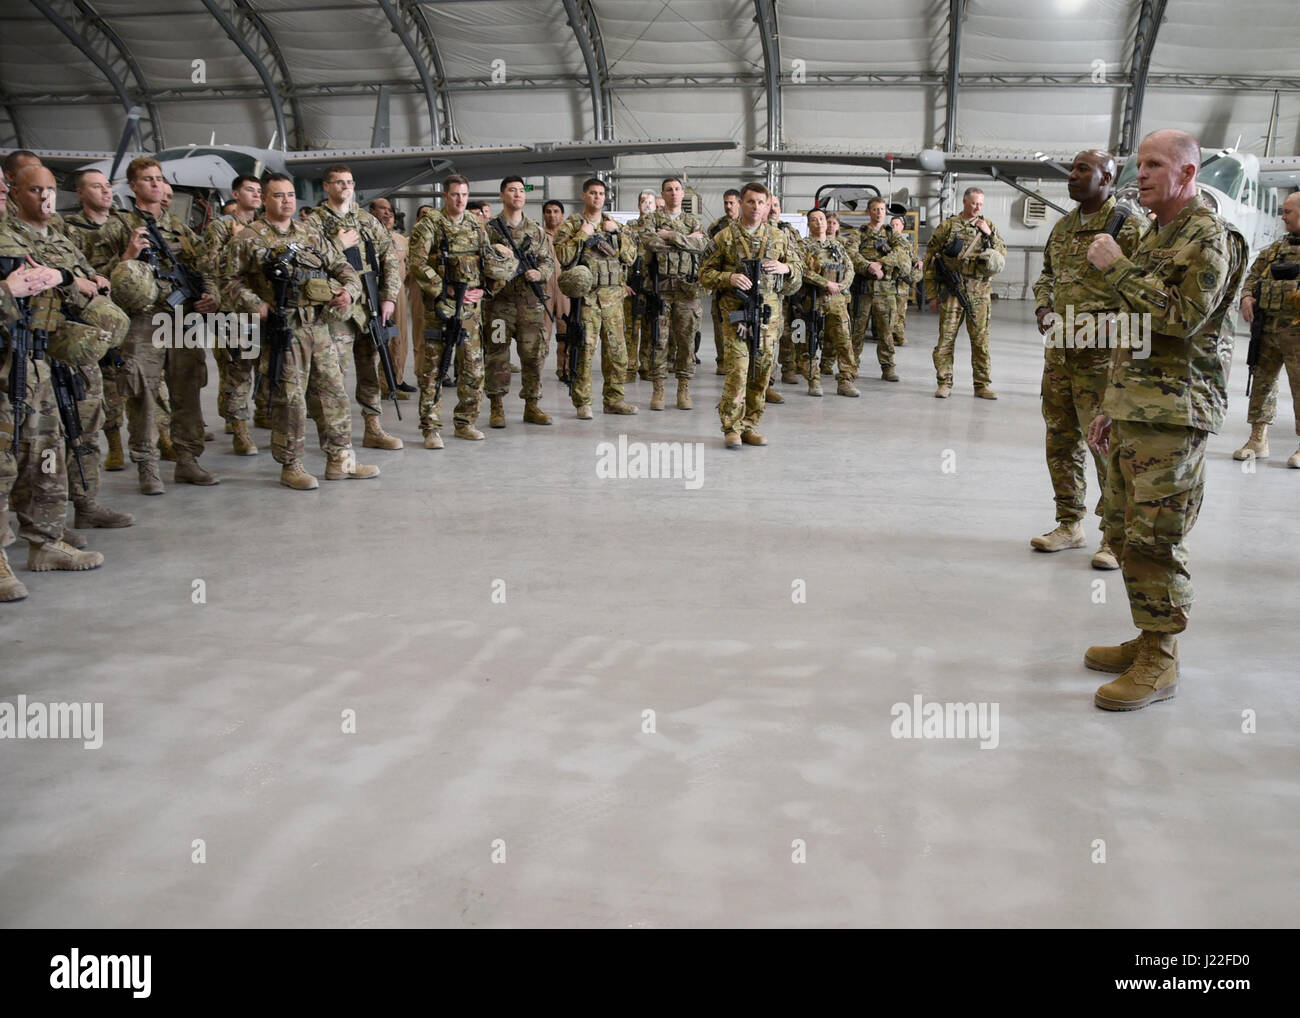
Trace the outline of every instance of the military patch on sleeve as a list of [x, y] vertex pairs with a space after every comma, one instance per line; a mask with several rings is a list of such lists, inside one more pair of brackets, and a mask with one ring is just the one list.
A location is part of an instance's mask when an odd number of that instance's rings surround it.
[[1211, 269], [1207, 268], [1202, 271], [1199, 276], [1199, 280], [1201, 287], [1205, 290], [1212, 290], [1218, 285], [1218, 275]]

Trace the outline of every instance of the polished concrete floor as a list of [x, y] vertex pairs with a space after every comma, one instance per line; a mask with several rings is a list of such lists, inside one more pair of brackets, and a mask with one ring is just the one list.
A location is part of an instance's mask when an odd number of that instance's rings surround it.
[[[413, 443], [400, 453], [364, 452], [383, 477], [296, 494], [280, 487], [271, 457], [235, 458], [220, 435], [203, 460], [224, 478], [214, 490], [172, 485], [161, 499], [136, 495], [131, 472], [107, 475], [103, 502], [138, 514], [135, 528], [91, 534], [108, 563], [93, 574], [28, 574], [22, 542], [10, 550], [31, 597], [0, 609], [0, 698], [103, 703], [103, 747], [54, 740], [0, 743], [0, 923], [10, 926], [584, 926], [855, 925], [888, 926], [1293, 926], [1299, 921], [1300, 709], [1296, 589], [1300, 471], [1287, 470], [1292, 415], [1282, 410], [1270, 460], [1248, 475], [1230, 457], [1245, 435], [1244, 372], [1234, 372], [1229, 425], [1211, 441], [1207, 503], [1189, 544], [1197, 599], [1177, 699], [1131, 714], [1101, 713], [1091, 699], [1103, 676], [1081, 666], [1084, 647], [1133, 635], [1120, 577], [1089, 568], [1090, 549], [1041, 556], [1027, 542], [1054, 524], [1037, 395], [1042, 354], [1027, 305], [999, 303], [994, 316], [994, 403], [973, 399], [964, 338], [953, 399], [935, 401], [930, 354], [937, 318], [914, 312], [896, 386], [867, 373], [861, 399], [809, 398], [796, 386], [764, 418], [768, 448], [722, 449], [708, 339], [693, 412], [648, 413], [649, 383], [630, 387], [641, 414], [577, 422], [552, 373], [545, 388], [555, 427], [523, 427], [512, 395], [509, 429], [433, 453], [419, 447], [413, 402], [389, 428]], [[602, 441], [704, 442], [698, 488], [683, 480], [598, 477]], [[923, 702], [997, 705], [997, 747], [969, 739], [893, 738], [893, 704]]]

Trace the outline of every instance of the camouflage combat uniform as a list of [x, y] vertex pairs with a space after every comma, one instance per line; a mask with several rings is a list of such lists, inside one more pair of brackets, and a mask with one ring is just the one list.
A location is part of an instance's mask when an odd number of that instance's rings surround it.
[[[658, 327], [660, 348], [651, 352], [650, 377], [652, 381], [663, 381], [670, 363], [677, 379], [690, 381], [695, 373], [695, 337], [700, 329], [702, 313], [698, 270], [708, 241], [705, 236], [691, 237], [695, 233], [703, 233], [698, 217], [684, 211], [673, 217], [661, 210], [651, 214], [643, 243], [649, 257], [656, 257], [658, 272], [658, 294], [662, 303]], [[656, 233], [663, 228], [674, 235], [667, 241]]]
[[636, 246], [631, 231], [624, 227], [612, 235], [601, 228], [604, 218], [593, 224], [596, 230], [590, 238], [583, 233], [584, 214], [576, 213], [565, 220], [558, 229], [555, 240], [556, 257], [561, 266], [568, 267], [579, 264], [589, 267], [595, 281], [595, 289], [583, 299], [582, 314], [587, 337], [578, 378], [572, 386], [572, 401], [575, 408], [590, 405], [593, 397], [591, 372], [596, 343], [600, 342], [603, 380], [603, 404], [606, 409], [624, 404], [624, 385], [627, 355], [623, 316], [625, 266], [630, 266], [636, 259]]
[[[538, 401], [542, 395], [541, 376], [548, 351], [544, 311], [530, 283], [524, 277], [525, 267], [521, 264], [515, 279], [505, 283], [490, 283], [491, 297], [486, 299], [486, 325], [483, 339], [486, 378], [485, 391], [489, 397], [506, 395], [510, 382], [510, 343], [512, 336], [516, 342], [521, 368], [521, 384], [520, 397], [526, 401]], [[518, 226], [510, 227], [501, 216], [488, 223], [488, 240], [498, 243], [506, 243], [500, 230], [508, 230], [520, 254], [534, 253], [543, 289], [556, 271], [551, 249], [539, 225], [523, 215]]]
[[[309, 210], [309, 216], [327, 239], [336, 244], [339, 233], [350, 228], [361, 236], [354, 250], [361, 267], [352, 266], [359, 276], [366, 272], [374, 272], [379, 302], [392, 301], [395, 305], [400, 298], [402, 282], [400, 261], [387, 230], [373, 215], [352, 205], [344, 216], [336, 212], [325, 202]], [[344, 319], [330, 322], [329, 329], [334, 341], [340, 348], [340, 359], [344, 358], [350, 346], [356, 370], [355, 396], [364, 417], [378, 417], [382, 414], [381, 373], [379, 355], [368, 328], [371, 316], [380, 314], [380, 308], [371, 308], [364, 291]], [[316, 409], [311, 405], [311, 414], [316, 418]]]
[[[624, 299], [624, 330], [626, 338], [627, 360], [627, 381], [632, 383], [639, 372], [642, 378], [649, 378], [653, 357], [643, 294], [627, 294]], [[645, 238], [654, 214], [643, 214], [629, 223], [623, 229], [630, 231], [637, 251], [637, 255], [625, 278], [630, 288], [632, 274], [638, 261], [641, 265], [641, 282], [643, 287], [648, 287], [649, 262], [652, 255], [645, 247]], [[636, 304], [641, 304], [641, 313], [636, 313]]]
[[[241, 357], [239, 349], [220, 347], [214, 350], [219, 376], [218, 401], [218, 413], [227, 422], [251, 420], [250, 403], [252, 399], [256, 359]], [[241, 223], [233, 217], [222, 217], [212, 221], [204, 231], [203, 242], [208, 254], [209, 262], [220, 275], [224, 276], [228, 248], [233, 238], [239, 235], [235, 229]]]
[[[1037, 309], [1051, 309], [1059, 318], [1059, 331], [1046, 334], [1047, 345], [1041, 384], [1041, 409], [1046, 428], [1046, 459], [1055, 497], [1057, 523], [1081, 523], [1086, 513], [1086, 432], [1092, 420], [1098, 415], [1108, 380], [1112, 349], [1105, 337], [1097, 336], [1095, 346], [1072, 348], [1062, 334], [1067, 318], [1067, 308], [1073, 308], [1068, 320], [1085, 313], [1100, 319], [1109, 312], [1118, 312], [1118, 297], [1085, 256], [1090, 243], [1106, 228], [1116, 205], [1113, 197], [1106, 200], [1097, 212], [1085, 217], [1077, 207], [1054, 225], [1045, 247], [1042, 270], [1033, 288]], [[1117, 239], [1123, 252], [1131, 256], [1147, 228], [1144, 216], [1129, 216]], [[1099, 488], [1097, 515], [1102, 515], [1102, 496], [1106, 487], [1104, 458], [1093, 452]]]
[[[94, 223], [83, 210], [69, 215], [64, 220], [64, 233], [79, 248], [94, 271], [106, 277], [110, 275], [116, 256], [111, 250], [107, 250], [102, 235], [102, 226], [122, 213], [112, 208], [104, 224]], [[100, 367], [103, 392], [103, 429], [108, 430], [120, 429], [124, 422], [124, 398], [119, 380], [122, 371], [115, 355], [106, 360]], [[169, 412], [166, 419], [169, 425]]]
[[[911, 258], [910, 249], [887, 222], [877, 230], [867, 223], [858, 232], [858, 247], [853, 253], [853, 266], [859, 278], [862, 291], [856, 315], [852, 324], [852, 349], [860, 371], [860, 359], [865, 343], [868, 324], [872, 326], [876, 340], [878, 364], [883, 374], [892, 372], [895, 364], [895, 355], [893, 338], [897, 283], [898, 277], [910, 274]], [[866, 268], [871, 262], [879, 262], [885, 274], [877, 280]]]
[[[798, 291], [788, 291], [783, 301], [783, 325], [779, 338], [777, 353], [777, 363], [784, 378], [798, 375], [793, 338], [793, 323], [798, 314], [796, 306], [799, 296]], [[801, 274], [806, 267], [804, 239], [786, 223], [779, 221], [772, 222], [785, 233], [788, 239], [791, 256], [798, 261]]]
[[[494, 256], [483, 222], [475, 215], [465, 212], [459, 222], [454, 222], [440, 209], [419, 220], [410, 237], [410, 274], [424, 292], [425, 320], [417, 345], [416, 370], [420, 391], [419, 412], [421, 430], [426, 436], [441, 429], [441, 389], [436, 376], [443, 348], [444, 321], [440, 314], [451, 315], [455, 309], [445, 289], [453, 283], [464, 282], [469, 290], [488, 286], [483, 260]], [[479, 416], [484, 380], [484, 363], [482, 345], [483, 301], [462, 306], [460, 320], [466, 334], [463, 344], [455, 351], [455, 365], [458, 401], [453, 414], [456, 427], [472, 427]]]
[[1119, 256], [1103, 274], [1124, 311], [1151, 315], [1151, 356], [1137, 359], [1129, 349], [1116, 350], [1101, 411], [1112, 419], [1104, 509], [1105, 534], [1123, 569], [1133, 620], [1139, 629], [1174, 635], [1184, 630], [1193, 596], [1184, 541], [1197, 519], [1203, 497], [1206, 441], [1223, 423], [1227, 402], [1226, 387], [1233, 346], [1233, 303], [1246, 268], [1247, 245], [1236, 230], [1194, 198], [1168, 225], [1148, 231], [1131, 258]]
[[[723, 331], [720, 314], [720, 294], [714, 293], [710, 300], [717, 369], [720, 374], [723, 370], [724, 364]], [[735, 221], [724, 214], [713, 221], [706, 231], [710, 242], [705, 249], [705, 257], [712, 249], [713, 243], [719, 232]]]
[[[978, 258], [984, 250], [994, 250], [1005, 256], [1005, 244], [995, 225], [985, 217], [980, 216], [990, 228], [992, 234], [987, 238], [968, 220], [959, 214], [948, 218], [935, 230], [927, 244], [924, 262], [924, 278], [927, 296], [940, 299], [940, 331], [933, 358], [938, 384], [951, 386], [953, 381], [953, 354], [958, 331], [964, 319], [970, 340], [973, 381], [977, 392], [989, 388], [991, 381], [991, 360], [989, 344], [989, 323], [991, 312], [991, 278], [979, 267]], [[942, 258], [949, 267], [958, 271], [967, 294], [974, 320], [968, 320], [957, 297], [941, 287], [935, 265], [936, 260]], [[942, 253], [954, 237], [961, 238], [961, 251], [956, 258]]]
[[[325, 279], [347, 291], [356, 302], [362, 290], [360, 279], [339, 250], [326, 240], [315, 226], [295, 217], [285, 232], [259, 217], [227, 245], [222, 305], [234, 312], [256, 315], [263, 303], [274, 304], [274, 291], [264, 268], [268, 254], [280, 255], [294, 242], [300, 246], [296, 271], [286, 304], [290, 310], [291, 340], [285, 353], [280, 381], [268, 378], [268, 388], [275, 386], [270, 398], [272, 455], [283, 466], [303, 461], [309, 402], [321, 408], [315, 416], [321, 448], [332, 461], [345, 457], [352, 449], [350, 408], [330, 320], [341, 317], [324, 302], [311, 299], [304, 289], [307, 279]], [[261, 362], [263, 374], [269, 371], [269, 356], [264, 325]]]
[[[159, 279], [159, 300], [153, 307], [131, 316], [131, 326], [122, 347], [123, 362], [118, 381], [125, 399], [132, 461], [138, 464], [158, 462], [159, 389], [164, 376], [171, 404], [171, 439], [178, 453], [187, 453], [196, 459], [203, 454], [205, 430], [200, 403], [201, 390], [207, 383], [207, 350], [200, 349], [156, 347], [152, 341], [155, 332], [154, 313], [162, 313], [171, 319], [174, 309], [166, 303], [171, 284]], [[216, 298], [220, 291], [199, 238], [174, 215], [163, 211], [156, 222], [170, 250], [158, 255], [161, 261], [178, 260], [200, 275], [203, 293]], [[137, 208], [109, 220], [102, 229], [105, 247], [118, 260], [129, 246], [133, 232], [146, 222]], [[182, 311], [192, 311], [193, 304], [185, 304]]]
[[909, 308], [909, 299], [914, 285], [921, 280], [921, 273], [916, 267], [918, 257], [910, 234], [903, 232], [898, 235], [906, 246], [909, 265], [907, 273], [899, 272], [895, 278], [894, 312], [893, 321], [893, 341], [895, 347], [905, 345], [907, 341], [905, 333], [907, 315]]
[[13, 356], [9, 326], [19, 318], [19, 310], [7, 285], [0, 281], [0, 551], [14, 540], [10, 527], [9, 518], [9, 497], [17, 475], [17, 461], [12, 449], [14, 433], [14, 420], [12, 407], [9, 400], [10, 374]]
[[[725, 378], [718, 408], [723, 433], [755, 431], [764, 413], [765, 399], [777, 344], [783, 326], [782, 313], [784, 294], [797, 292], [802, 283], [802, 258], [795, 249], [795, 236], [769, 223], [761, 224], [751, 231], [736, 220], [714, 238], [715, 247], [705, 258], [700, 269], [700, 284], [715, 292], [723, 321]], [[741, 309], [742, 301], [732, 288], [730, 276], [743, 271], [742, 260], [751, 258], [768, 259], [784, 262], [791, 270], [787, 276], [763, 273], [760, 284], [764, 304], [770, 309], [770, 319], [762, 328], [755, 378], [749, 376], [749, 349], [746, 341], [738, 337], [736, 325], [727, 320], [730, 314]]]
[[[838, 362], [837, 381], [853, 381], [857, 376], [857, 359], [853, 353], [849, 316], [849, 291], [855, 275], [851, 254], [840, 241], [829, 237], [822, 242], [809, 237], [804, 246], [806, 252], [804, 278], [805, 291], [815, 290], [825, 321], [818, 363], [808, 364], [806, 346], [800, 358], [808, 381], [820, 380], [821, 364]], [[840, 293], [832, 295], [827, 291], [830, 282], [838, 282], [842, 288]]]
[[1242, 297], [1251, 296], [1256, 300], [1255, 314], [1263, 316], [1264, 324], [1247, 417], [1249, 424], [1272, 424], [1276, 415], [1279, 374], [1285, 365], [1292, 396], [1296, 432], [1300, 436], [1300, 313], [1292, 302], [1300, 284], [1296, 279], [1283, 280], [1272, 278], [1273, 264], [1300, 263], [1300, 236], [1289, 234], [1260, 251], [1244, 282]]

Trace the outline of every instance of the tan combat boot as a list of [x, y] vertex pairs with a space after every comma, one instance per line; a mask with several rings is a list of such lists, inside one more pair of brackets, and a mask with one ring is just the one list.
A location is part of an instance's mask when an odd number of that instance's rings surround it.
[[63, 571], [82, 571], [97, 568], [102, 565], [104, 560], [100, 552], [80, 551], [63, 542], [29, 543], [28, 570], [39, 572], [58, 570]]
[[399, 450], [403, 448], [403, 441], [399, 438], [389, 435], [384, 431], [378, 415], [366, 415], [364, 419], [365, 423], [365, 430], [363, 440], [363, 447], [388, 450]]
[[158, 446], [161, 460], [171, 462], [177, 462], [177, 454], [170, 437], [169, 429], [166, 425], [158, 424]]
[[202, 486], [216, 485], [220, 482], [220, 478], [203, 468], [192, 454], [185, 452], [179, 452], [173, 478], [175, 483], [189, 483]]
[[1103, 570], [1114, 570], [1119, 568], [1119, 563], [1107, 540], [1103, 537], [1098, 549], [1092, 558], [1091, 564], [1094, 569]]
[[265, 411], [255, 410], [253, 420], [254, 428], [269, 429], [273, 426], [270, 413]]
[[161, 478], [157, 461], [143, 461], [138, 464], [139, 489], [141, 494], [150, 496], [163, 494], [164, 488]]
[[603, 410], [605, 414], [620, 415], [634, 415], [638, 413], [638, 408], [634, 405], [630, 404], [625, 401], [621, 401], [616, 403], [604, 406]]
[[234, 435], [234, 422], [227, 420], [224, 426], [224, 433], [228, 435]]
[[765, 402], [771, 404], [783, 404], [785, 401], [783, 396], [775, 389], [769, 386], [765, 394]]
[[767, 442], [766, 438], [761, 434], [755, 431], [751, 430], [742, 433], [741, 438], [742, 443], [746, 445], [759, 446], [765, 446]]
[[307, 474], [300, 460], [295, 460], [283, 465], [280, 478], [280, 484], [295, 490], [313, 490], [319, 488], [317, 477]]
[[781, 380], [783, 384], [798, 384], [798, 376], [793, 370], [783, 369], [782, 371]]
[[86, 548], [88, 542], [82, 534], [72, 528], [65, 526], [62, 530], [59, 539], [63, 542], [78, 550]]
[[1287, 463], [1288, 468], [1300, 469], [1300, 448], [1295, 452], [1292, 456], [1288, 458]]
[[729, 431], [724, 434], [724, 441], [726, 449], [739, 449], [742, 443], [740, 434], [734, 431]]
[[1143, 630], [1138, 639], [1137, 655], [1132, 664], [1116, 679], [1100, 687], [1095, 694], [1094, 702], [1098, 708], [1113, 711], [1126, 711], [1140, 709], [1152, 703], [1171, 698], [1176, 695], [1179, 674], [1177, 641], [1174, 635]]
[[503, 429], [507, 426], [505, 410], [503, 404], [503, 397], [499, 395], [489, 396], [490, 406], [489, 424], [490, 428], [499, 428]]
[[1031, 539], [1031, 546], [1036, 550], [1044, 552], [1056, 552], [1067, 549], [1082, 547], [1087, 543], [1082, 524], [1076, 523], [1061, 523], [1052, 531]]
[[576, 418], [579, 420], [593, 420], [593, 412], [590, 403], [576, 408]]
[[1244, 445], [1233, 453], [1233, 459], [1241, 461], [1257, 458], [1265, 458], [1269, 456], [1269, 448], [1267, 438], [1268, 423], [1252, 423], [1250, 437]]
[[715, 364], [715, 375], [720, 376], [724, 376], [726, 373], [723, 361], [717, 361]]
[[92, 499], [86, 498], [75, 503], [74, 525], [78, 527], [95, 528], [122, 528], [131, 526], [134, 522], [132, 514], [115, 512], [98, 504]]
[[250, 456], [257, 455], [259, 450], [251, 438], [246, 421], [234, 421], [229, 424], [233, 438], [232, 445], [234, 454], [242, 456]]
[[1140, 636], [1116, 646], [1100, 645], [1091, 646], [1085, 651], [1084, 662], [1085, 666], [1093, 670], [1119, 674], [1129, 668], [1136, 658], [1140, 640]]
[[882, 369], [882, 379], [888, 382], [898, 382], [900, 379], [893, 366]]
[[444, 444], [439, 432], [435, 430], [424, 432], [424, 448], [430, 450], [444, 449]]
[[118, 428], [106, 428], [104, 432], [108, 446], [108, 454], [103, 466], [106, 471], [120, 471], [124, 469], [124, 458], [120, 432]]
[[651, 411], [663, 411], [665, 408], [665, 387], [663, 379], [653, 380], [653, 386], [652, 395], [649, 407]]
[[454, 427], [454, 436], [457, 438], [474, 441], [483, 440], [484, 434], [471, 424], [466, 424], [456, 423]]
[[679, 410], [689, 410], [693, 408], [693, 405], [690, 393], [690, 379], [679, 379], [677, 387], [676, 405]]
[[998, 400], [998, 394], [990, 388], [986, 387], [975, 388], [974, 396], [977, 398], [989, 400]]
[[523, 417], [524, 423], [529, 423], [539, 425], [552, 425], [552, 416], [541, 410], [538, 399], [526, 399]]
[[948, 398], [951, 396], [952, 388], [951, 383], [940, 383], [935, 392], [935, 398]]
[[17, 579], [11, 568], [4, 550], [0, 550], [0, 602], [18, 601], [27, 597], [28, 592], [24, 585]]
[[837, 386], [837, 395], [845, 397], [856, 398], [860, 396], [860, 392], [849, 380], [845, 379], [840, 381]]
[[808, 395], [812, 397], [823, 397], [823, 391], [820, 376], [815, 374], [810, 377], [808, 385]]
[[350, 448], [328, 457], [325, 476], [326, 480], [353, 479], [368, 479], [378, 476], [380, 472], [379, 467], [371, 465], [362, 465], [357, 463], [354, 450]]

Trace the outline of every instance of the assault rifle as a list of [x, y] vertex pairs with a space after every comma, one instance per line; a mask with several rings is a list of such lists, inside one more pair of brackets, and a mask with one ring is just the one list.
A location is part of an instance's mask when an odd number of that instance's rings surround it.
[[761, 259], [754, 258], [741, 260], [741, 273], [751, 281], [751, 287], [748, 291], [735, 290], [735, 294], [742, 302], [742, 308], [729, 314], [728, 321], [736, 326], [738, 337], [746, 343], [749, 349], [749, 379], [755, 381], [758, 377], [757, 361], [761, 345], [762, 329], [771, 319], [771, 307], [763, 300], [760, 285], [763, 272]]
[[[526, 236], [522, 245], [516, 244], [509, 227], [505, 222], [502, 214], [490, 222], [511, 249], [518, 262], [517, 278], [529, 270], [538, 270], [537, 254], [531, 249], [532, 241], [531, 236]], [[548, 307], [545, 291], [540, 281], [525, 280], [535, 295], [546, 317], [554, 323]]]
[[[203, 281], [201, 276], [184, 264], [176, 254], [172, 252], [154, 217], [143, 209], [137, 208], [136, 212], [144, 222], [150, 246], [141, 251], [138, 259], [149, 264], [157, 279], [168, 284], [169, 290], [166, 300], [168, 306], [173, 307], [199, 299], [203, 294]], [[170, 267], [165, 269], [161, 266], [164, 256]]]

